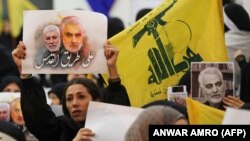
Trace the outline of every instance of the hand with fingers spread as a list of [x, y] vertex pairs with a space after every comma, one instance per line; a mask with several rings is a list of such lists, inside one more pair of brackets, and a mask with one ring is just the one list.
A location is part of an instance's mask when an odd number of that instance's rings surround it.
[[241, 108], [245, 103], [241, 100], [238, 98], [234, 97], [230, 95], [226, 96], [228, 97], [224, 97], [223, 102], [226, 106], [225, 107], [229, 106], [230, 107], [237, 108]]
[[111, 79], [116, 78], [120, 77], [119, 76], [117, 70], [116, 63], [118, 56], [119, 52], [120, 51], [108, 42], [107, 41], [104, 45], [104, 53], [107, 61], [107, 65], [109, 70], [109, 76]]
[[76, 136], [73, 140], [74, 141], [92, 141], [92, 138], [95, 134], [90, 130], [92, 129], [85, 128], [81, 128], [78, 132]]

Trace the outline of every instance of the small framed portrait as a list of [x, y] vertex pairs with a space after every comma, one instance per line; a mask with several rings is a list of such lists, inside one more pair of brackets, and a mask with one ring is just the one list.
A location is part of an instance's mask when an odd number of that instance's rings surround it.
[[192, 62], [191, 65], [191, 83], [192, 81], [191, 88], [192, 98], [197, 100], [209, 106], [211, 106], [218, 109], [225, 110], [223, 106], [223, 98], [228, 95], [234, 95], [234, 64], [231, 62], [221, 62], [217, 63], [213, 62]]
[[26, 47], [26, 57], [22, 64], [22, 73], [55, 74], [64, 74], [68, 73], [72, 74], [95, 73], [105, 73], [107, 70], [106, 60], [104, 54], [104, 50], [103, 45], [107, 39], [107, 18], [103, 14], [82, 10], [64, 10], [60, 11], [54, 10], [36, 10], [32, 11], [24, 11], [24, 20], [23, 41]]

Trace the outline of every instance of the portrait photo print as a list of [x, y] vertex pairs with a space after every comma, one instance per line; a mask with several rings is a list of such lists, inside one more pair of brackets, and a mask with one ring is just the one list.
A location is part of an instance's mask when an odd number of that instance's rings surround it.
[[204, 104], [221, 110], [225, 110], [223, 106], [223, 102], [222, 101], [225, 96], [230, 95], [234, 95], [234, 64], [231, 62], [223, 62], [219, 63], [211, 62], [192, 62], [191, 65], [191, 84], [192, 98], [199, 101]]
[[26, 57], [22, 64], [22, 73], [31, 74], [64, 74], [69, 73], [73, 74], [92, 73], [107, 73], [107, 68], [103, 45], [107, 39], [107, 18], [103, 14], [82, 10], [64, 10], [60, 11], [56, 10], [34, 10], [32, 11], [25, 11], [24, 14], [23, 41], [26, 47], [27, 52]]

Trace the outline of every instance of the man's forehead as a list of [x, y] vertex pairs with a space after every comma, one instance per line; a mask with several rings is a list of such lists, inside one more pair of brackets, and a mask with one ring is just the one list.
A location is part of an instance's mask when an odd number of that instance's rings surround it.
[[203, 78], [204, 83], [214, 83], [222, 81], [218, 74], [205, 74]]
[[202, 76], [207, 77], [218, 77], [218, 79], [220, 75], [217, 73], [207, 73]]
[[48, 36], [52, 35], [56, 35], [60, 34], [56, 31], [48, 31], [50, 32], [46, 32], [45, 35]]
[[79, 30], [80, 32], [84, 30], [83, 29], [81, 25], [79, 24], [73, 24], [69, 23], [65, 25], [63, 30]]

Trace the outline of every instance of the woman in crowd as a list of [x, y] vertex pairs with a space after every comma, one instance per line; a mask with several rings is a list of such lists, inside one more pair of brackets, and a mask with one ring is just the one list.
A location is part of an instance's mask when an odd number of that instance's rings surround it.
[[20, 92], [21, 88], [21, 79], [15, 76], [10, 76], [12, 75], [4, 77], [0, 84], [0, 92]]
[[243, 60], [242, 62], [240, 56], [238, 61], [234, 55], [236, 50], [242, 50], [242, 55], [246, 56], [246, 58], [250, 58], [250, 46], [249, 48], [250, 40], [250, 18], [248, 12], [242, 6], [237, 4], [232, 3], [230, 4], [225, 4], [223, 13], [224, 11], [223, 19], [224, 17], [225, 40], [225, 44], [227, 48], [228, 53], [229, 61], [234, 62], [234, 86], [236, 95], [240, 95], [240, 99], [244, 101], [245, 102], [250, 102], [249, 88], [249, 84], [246, 71], [245, 71], [246, 66]]
[[149, 125], [188, 125], [188, 121], [185, 116], [173, 108], [172, 107], [164, 106], [153, 106], [147, 108], [143, 111], [140, 114], [127, 131], [125, 138], [125, 141], [148, 141], [149, 139]]
[[[90, 140], [95, 135], [90, 129], [84, 128], [86, 117], [88, 105], [89, 101], [97, 101], [101, 100], [105, 102], [116, 104], [126, 105], [130, 106], [130, 102], [125, 88], [121, 85], [121, 81], [118, 74], [116, 66], [116, 61], [118, 56], [119, 50], [115, 48], [107, 42], [104, 46], [104, 51], [107, 62], [109, 73], [109, 85], [107, 88], [107, 92], [102, 100], [97, 86], [94, 82], [90, 80], [85, 78], [77, 79], [73, 79], [66, 85], [62, 101], [62, 104], [64, 115], [59, 117], [55, 116], [50, 107], [46, 102], [45, 93], [41, 85], [34, 80], [31, 75], [27, 74], [21, 74], [23, 86], [21, 93], [21, 106], [26, 124], [29, 130], [41, 141], [49, 140], [66, 141], [72, 140], [76, 141], [81, 140]], [[26, 49], [24, 43], [20, 42], [16, 49], [12, 53], [13, 59], [21, 72], [21, 64], [23, 58], [24, 60], [26, 55], [25, 51]]]
[[67, 83], [63, 82], [62, 82], [55, 84], [48, 93], [48, 96], [51, 101], [51, 105], [60, 105], [61, 103], [62, 98], [64, 89]]

